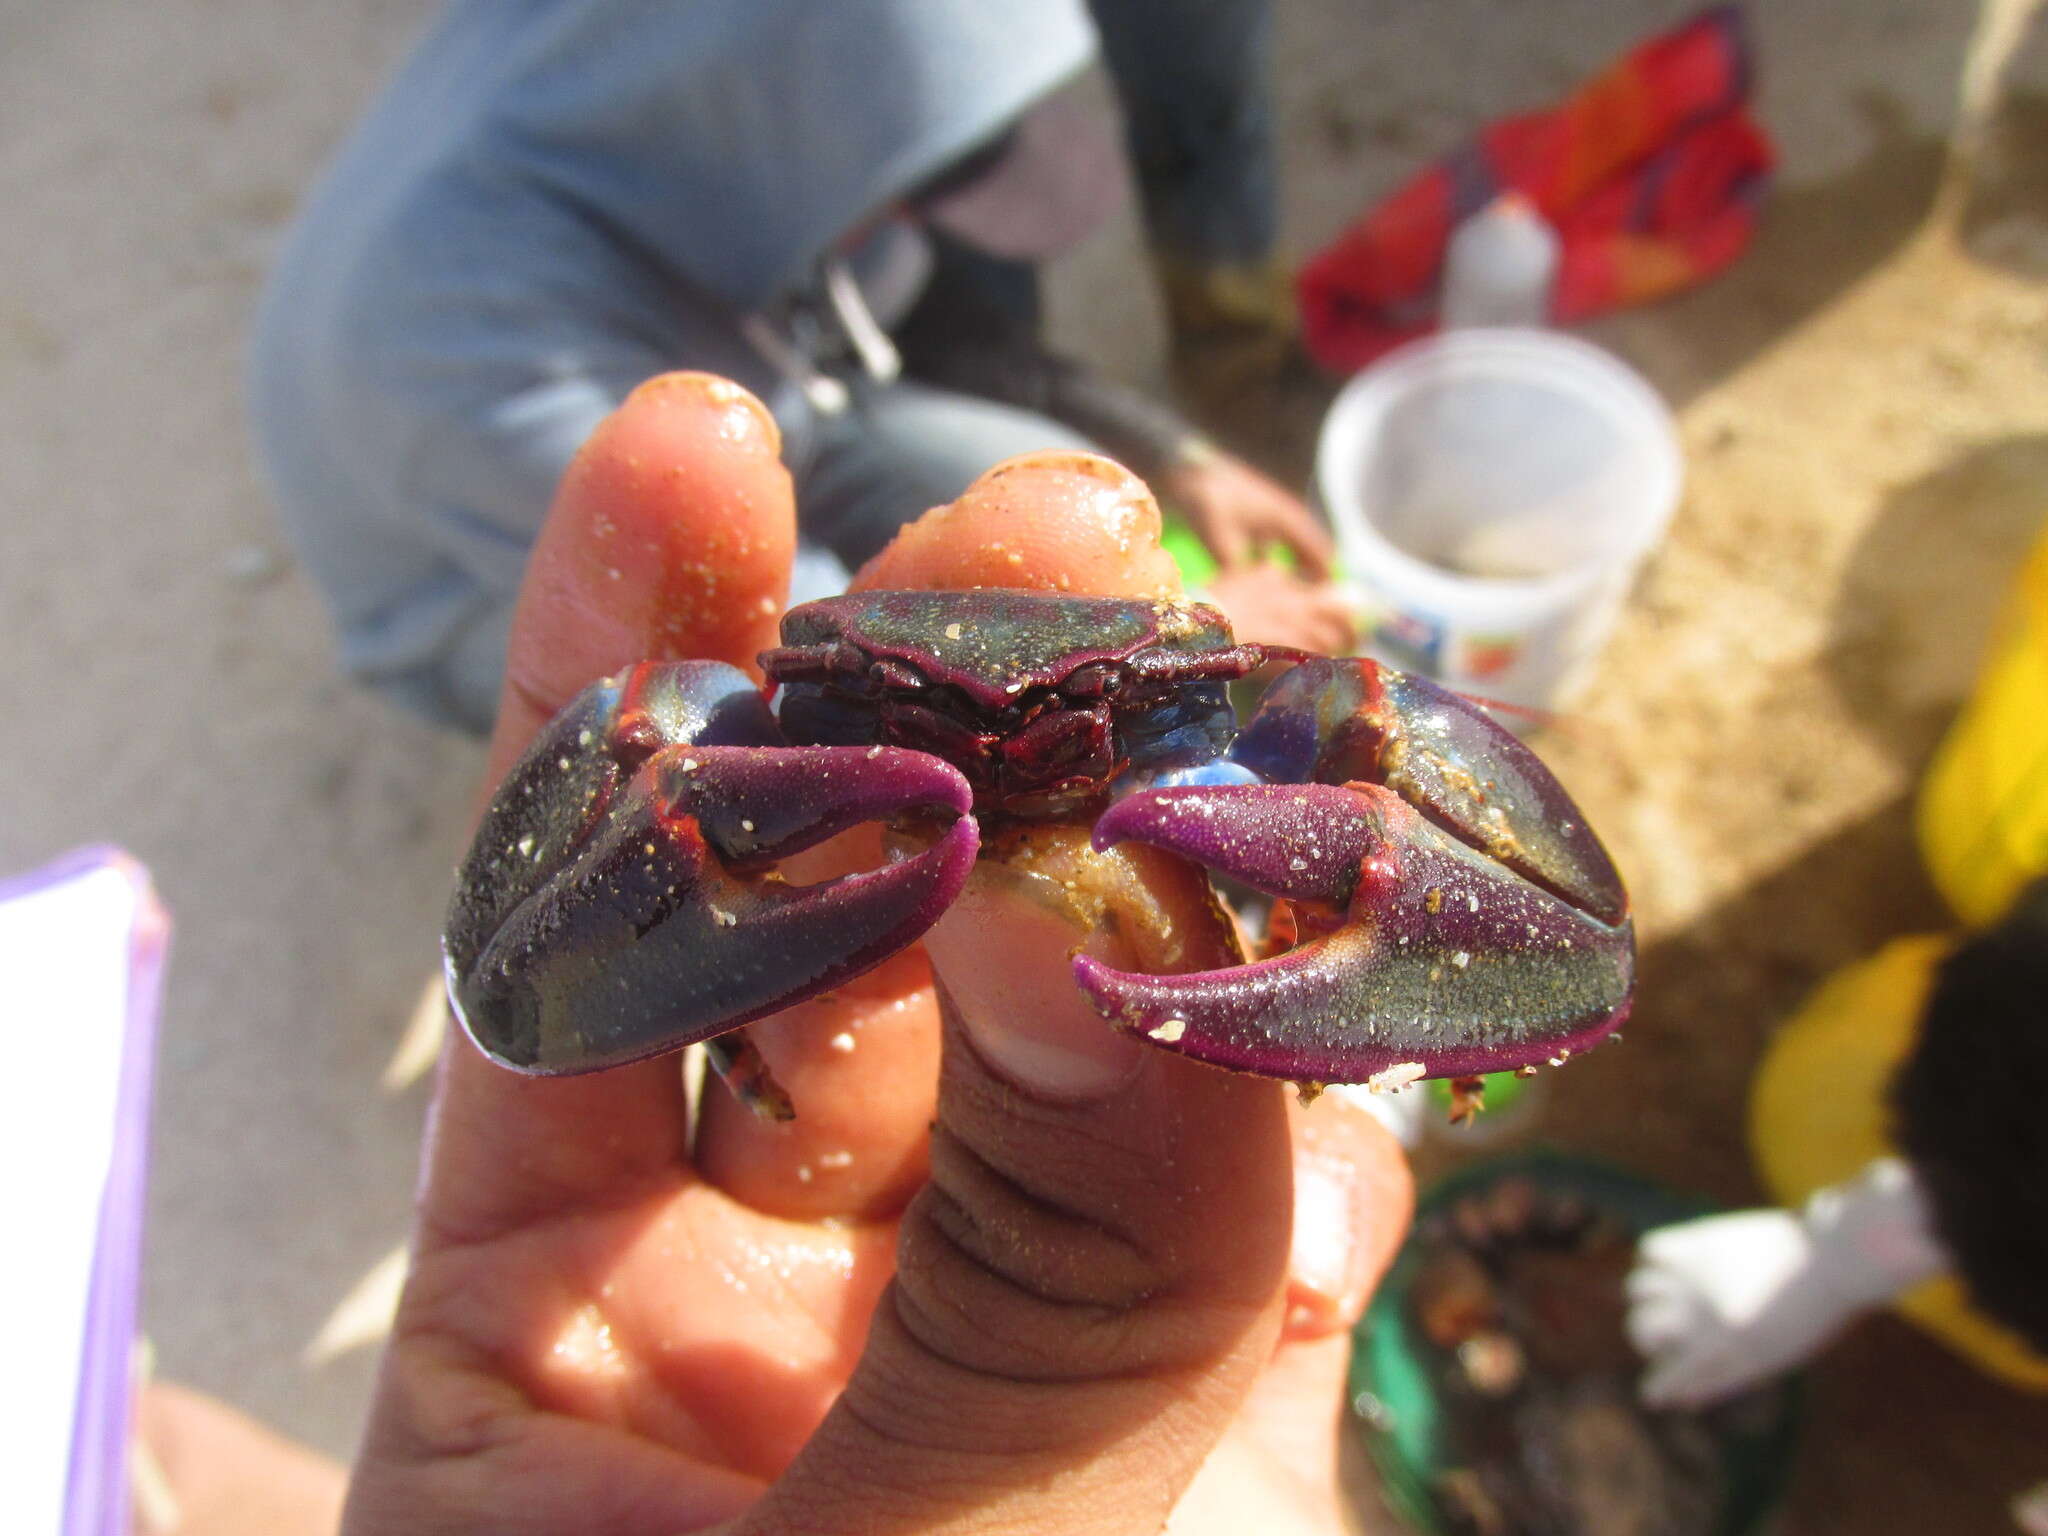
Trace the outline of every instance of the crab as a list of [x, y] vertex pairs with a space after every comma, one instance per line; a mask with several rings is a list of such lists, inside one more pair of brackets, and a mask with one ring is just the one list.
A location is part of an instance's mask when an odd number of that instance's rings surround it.
[[[1584, 817], [1534, 752], [1472, 700], [1366, 658], [1326, 658], [1235, 640], [1223, 615], [1204, 604], [987, 590], [870, 592], [807, 603], [784, 616], [779, 646], [760, 655], [769, 690], [722, 662], [644, 662], [589, 687], [542, 731], [490, 803], [458, 878], [443, 943], [453, 1009], [488, 1057], [527, 1074], [587, 1073], [707, 1041], [716, 1067], [759, 1113], [790, 1113], [742, 1026], [845, 982], [913, 943], [943, 914], [1005, 831], [1047, 823], [1087, 826], [1093, 849], [1149, 844], [1272, 899], [1265, 958], [1192, 975], [1126, 973], [1076, 949], [1072, 978], [1110, 1025], [1209, 1065], [1316, 1085], [1403, 1075], [1454, 1078], [1566, 1059], [1617, 1029], [1633, 998], [1634, 940], [1622, 881]], [[858, 824], [881, 821], [902, 829], [909, 848], [882, 867], [807, 886], [790, 882], [780, 862]], [[1231, 696], [1274, 665], [1283, 668], [1240, 725]]]

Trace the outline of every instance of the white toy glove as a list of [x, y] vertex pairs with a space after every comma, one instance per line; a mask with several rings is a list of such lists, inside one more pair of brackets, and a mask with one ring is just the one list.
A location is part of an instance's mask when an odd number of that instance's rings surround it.
[[1874, 1161], [1851, 1180], [1814, 1193], [1802, 1211], [1758, 1210], [1700, 1219], [1645, 1233], [1627, 1283], [1629, 1337], [1649, 1363], [1639, 1390], [1651, 1408], [1695, 1408], [1720, 1400], [1805, 1361], [1856, 1316], [1949, 1267], [1948, 1257], [1937, 1241], [1924, 1196], [1907, 1164], [1895, 1157]]
[[2048, 1536], [2048, 1482], [2024, 1491], [2013, 1500], [2011, 1510], [2015, 1522], [2025, 1536]]

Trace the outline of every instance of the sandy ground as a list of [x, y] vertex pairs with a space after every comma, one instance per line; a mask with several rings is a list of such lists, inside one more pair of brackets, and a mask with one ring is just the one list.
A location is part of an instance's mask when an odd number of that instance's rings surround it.
[[[239, 373], [247, 314], [294, 200], [431, 8], [415, 0], [320, 8], [228, 0], [0, 2], [0, 402], [14, 445], [0, 463], [0, 654], [0, 869], [21, 869], [83, 840], [121, 841], [152, 866], [178, 922], [159, 1102], [145, 1315], [166, 1369], [338, 1454], [350, 1448], [370, 1378], [365, 1354], [309, 1370], [300, 1353], [332, 1304], [403, 1232], [423, 1095], [379, 1093], [376, 1079], [423, 977], [479, 762], [476, 750], [404, 719], [335, 677], [319, 604], [278, 537], [246, 455]], [[1782, 182], [1763, 236], [1738, 270], [1702, 293], [1598, 328], [1677, 402], [1691, 464], [1687, 500], [1583, 708], [1551, 748], [1629, 873], [1646, 939], [1644, 1000], [1627, 1044], [1559, 1080], [1576, 1143], [1736, 1201], [1754, 1196], [1740, 1139], [1742, 1083], [1773, 1022], [1829, 967], [1940, 917], [1911, 856], [1904, 797], [1969, 676], [2001, 575], [2041, 522], [2048, 471], [2048, 205], [2041, 159], [1997, 158], [1959, 245], [1923, 231], [1972, 5], [1956, 0], [1786, 0], [1757, 7], [1764, 115], [1784, 147]], [[1542, 101], [1686, 5], [1655, 0], [1434, 0], [1423, 7], [1280, 0], [1289, 243], [1305, 250], [1484, 116]], [[1996, 1531], [2011, 1492], [2048, 1474], [2048, 1409], [1997, 1390], [1896, 1324], [1862, 1328], [1820, 1370], [1790, 1531]], [[1160, 377], [1159, 330], [1126, 220], [1055, 273], [1055, 331], [1074, 348], [1137, 379]], [[1240, 414], [1261, 457], [1299, 474], [1317, 400], [1301, 390]], [[2034, 38], [2018, 66], [2006, 142], [2039, 144], [2048, 115], [2048, 40]]]

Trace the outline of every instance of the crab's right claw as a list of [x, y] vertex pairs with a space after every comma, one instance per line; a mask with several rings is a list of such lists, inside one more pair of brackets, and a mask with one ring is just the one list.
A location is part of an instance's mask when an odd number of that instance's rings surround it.
[[[978, 842], [968, 783], [955, 769], [929, 755], [889, 748], [669, 744], [652, 751], [620, 739], [600, 699], [596, 730], [572, 708], [552, 724], [500, 789], [462, 872], [444, 944], [455, 1011], [477, 1046], [502, 1065], [551, 1075], [598, 1070], [708, 1039], [846, 981], [915, 941], [955, 900], [972, 866]], [[809, 886], [787, 884], [774, 863], [857, 824], [909, 816], [927, 822], [938, 834], [926, 850], [881, 868]]]
[[1314, 658], [1277, 679], [1231, 749], [1231, 758], [1269, 782], [1340, 784], [1359, 782], [1385, 784], [1448, 832], [1609, 925], [1621, 925], [1628, 912], [1627, 896], [1609, 855], [1561, 784], [1531, 749], [1475, 703], [1421, 676], [1392, 670], [1367, 658]]
[[1272, 960], [1198, 974], [1154, 976], [1115, 971], [1084, 955], [1075, 959], [1076, 978], [1104, 1015], [1166, 1047], [1217, 1065], [1300, 1081], [1363, 1082], [1389, 1069], [1420, 1064], [1424, 1076], [1464, 1076], [1553, 1059], [1595, 1043], [1624, 1020], [1633, 994], [1633, 940], [1629, 923], [1610, 924], [1438, 828], [1396, 793], [1380, 786], [1307, 784], [1162, 789], [1134, 794], [1112, 807], [1095, 825], [1097, 847], [1132, 839], [1178, 853], [1322, 916], [1322, 935]]

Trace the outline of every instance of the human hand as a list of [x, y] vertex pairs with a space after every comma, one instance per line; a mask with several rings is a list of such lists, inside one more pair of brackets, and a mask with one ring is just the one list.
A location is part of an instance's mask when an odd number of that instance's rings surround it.
[[1331, 584], [1307, 582], [1278, 564], [1263, 562], [1218, 571], [1208, 584], [1204, 596], [1224, 612], [1240, 640], [1335, 655], [1351, 654], [1358, 636], [1354, 612]]
[[1758, 1210], [1705, 1218], [1651, 1231], [1642, 1239], [1635, 1268], [1627, 1278], [1629, 1337], [1649, 1362], [1640, 1393], [1652, 1407], [1692, 1408], [1714, 1403], [1805, 1362], [1853, 1318], [1942, 1269], [1945, 1259], [1931, 1235], [1924, 1204], [1905, 1164], [1882, 1158], [1852, 1181], [1816, 1193], [1802, 1212]]
[[[942, 986], [914, 951], [751, 1031], [800, 1113], [783, 1126], [757, 1121], [713, 1086], [692, 1120], [673, 1057], [570, 1080], [520, 1078], [451, 1040], [435, 1094], [410, 1273], [351, 1490], [346, 1529], [367, 1533], [479, 1530], [675, 1536], [687, 1532], [1156, 1532], [1327, 1532], [1341, 1529], [1334, 1454], [1348, 1331], [1407, 1221], [1406, 1165], [1378, 1126], [1334, 1103], [1295, 1111], [1277, 1084], [1214, 1072], [1116, 1035], [1081, 1004], [1064, 961], [1076, 943], [1115, 947], [1022, 896], [1024, 877], [988, 862], [929, 940]], [[790, 490], [767, 414], [731, 385], [683, 374], [644, 385], [599, 432], [570, 469], [528, 569], [491, 760], [495, 778], [554, 709], [591, 679], [638, 657], [713, 656], [746, 666], [773, 639], [794, 532]], [[1149, 496], [1105, 460], [1014, 461], [908, 532], [862, 572], [865, 584], [949, 586], [980, 579], [1099, 592], [1155, 592], [1171, 584]], [[1162, 867], [1153, 894], [1199, 928], [1207, 913], [1191, 873]]]
[[1242, 460], [1197, 437], [1188, 441], [1159, 479], [1159, 492], [1183, 515], [1226, 573], [1258, 563], [1262, 547], [1276, 543], [1290, 551], [1301, 574], [1318, 582], [1329, 578], [1335, 551], [1329, 534], [1302, 500]]

